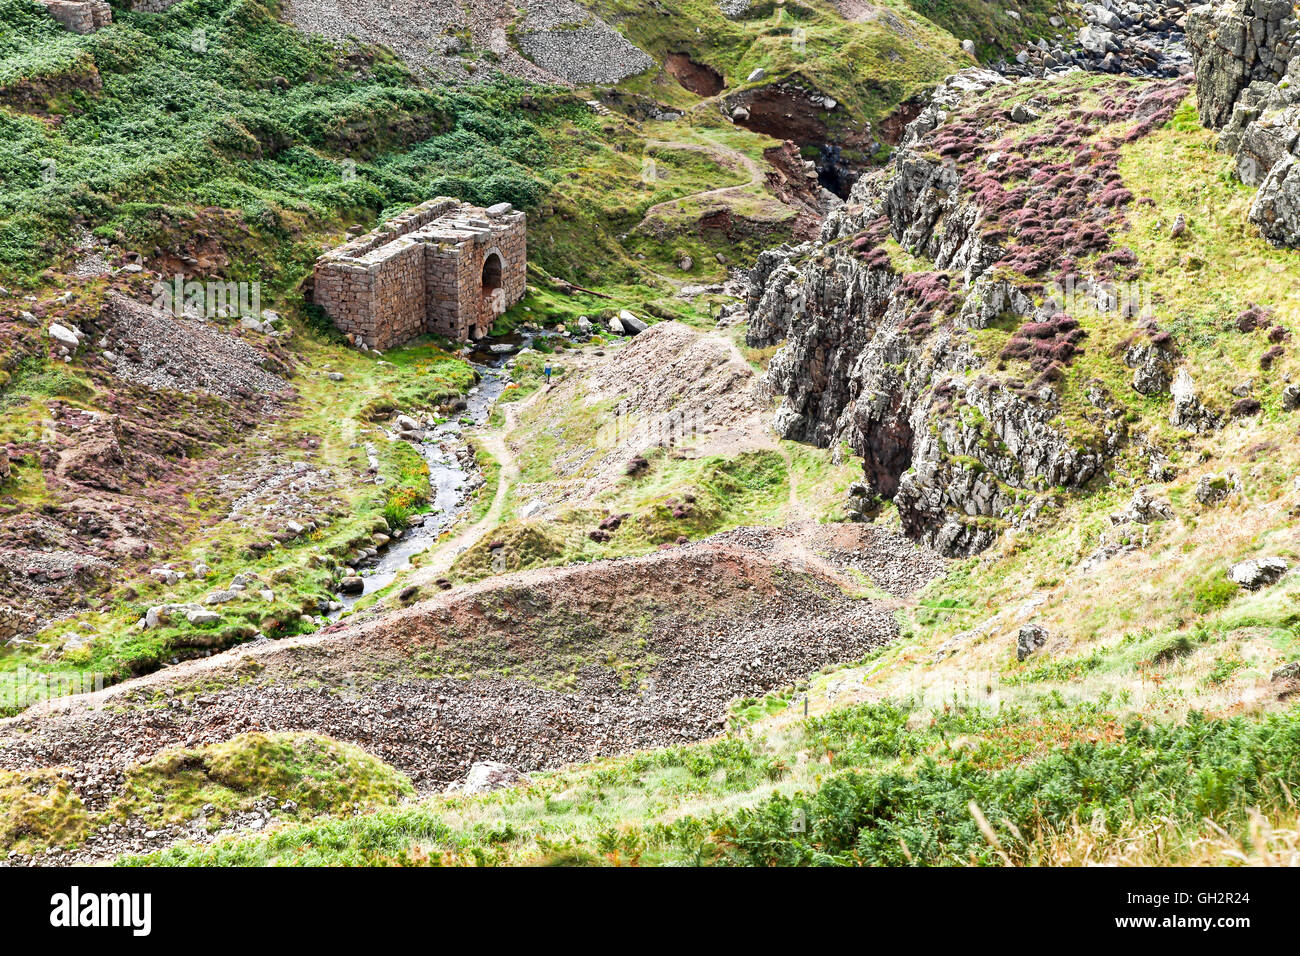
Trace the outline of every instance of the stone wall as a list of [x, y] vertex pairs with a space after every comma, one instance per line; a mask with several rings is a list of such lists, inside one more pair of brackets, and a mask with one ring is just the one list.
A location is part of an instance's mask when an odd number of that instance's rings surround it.
[[[314, 300], [352, 340], [378, 350], [393, 347], [424, 333], [436, 333], [461, 342], [488, 334], [493, 320], [524, 296], [526, 280], [526, 217], [505, 203], [483, 210], [448, 199], [434, 199], [399, 216], [377, 230], [353, 240], [320, 258], [315, 269]], [[494, 290], [483, 289], [484, 263], [491, 255], [500, 258], [500, 286]]]
[[80, 34], [90, 34], [112, 23], [111, 6], [104, 0], [42, 0], [43, 4], [52, 16], [69, 31]]

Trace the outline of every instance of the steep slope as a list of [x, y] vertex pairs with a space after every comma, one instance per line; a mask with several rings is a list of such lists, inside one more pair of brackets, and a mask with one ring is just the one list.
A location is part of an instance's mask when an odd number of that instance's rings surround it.
[[1061, 490], [1079, 490], [1101, 474], [1127, 439], [1126, 396], [1113, 394], [1080, 355], [1106, 346], [1083, 316], [1101, 310], [1098, 323], [1131, 322], [1152, 344], [1132, 357], [1156, 368], [1139, 389], [1153, 393], [1170, 387], [1173, 349], [1125, 284], [1136, 277], [1137, 257], [1117, 240], [1133, 198], [1118, 170], [1119, 150], [1168, 120], [1187, 91], [1184, 84], [1084, 78], [1011, 84], [991, 72], [959, 73], [910, 126], [887, 171], [859, 180], [846, 206], [828, 218], [819, 241], [761, 256], [750, 291], [749, 344], [763, 347], [785, 339], [768, 375], [783, 400], [776, 427], [786, 437], [828, 444], [845, 441], [865, 458], [867, 493], [896, 502], [904, 527], [949, 554], [974, 553], [991, 543], [1000, 528], [1031, 524]]

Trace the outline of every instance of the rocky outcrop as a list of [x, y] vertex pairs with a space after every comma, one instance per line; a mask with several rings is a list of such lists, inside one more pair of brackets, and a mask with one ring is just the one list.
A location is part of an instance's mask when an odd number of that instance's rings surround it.
[[1043, 647], [1047, 643], [1048, 634], [1046, 630], [1039, 625], [1031, 623], [1022, 626], [1019, 630], [1017, 637], [1017, 660], [1022, 661]]
[[[972, 69], [952, 78], [907, 130], [892, 166], [855, 184], [847, 203], [828, 217], [819, 240], [763, 253], [750, 276], [748, 342], [755, 347], [785, 342], [769, 364], [768, 382], [781, 399], [774, 425], [783, 437], [831, 447], [845, 443], [864, 458], [864, 480], [854, 500], [893, 499], [906, 531], [948, 555], [972, 554], [988, 546], [1003, 528], [1029, 525], [1051, 504], [1057, 489], [1080, 489], [1100, 473], [1126, 436], [1122, 417], [1100, 382], [1089, 383], [1085, 407], [1072, 409], [1073, 425], [1064, 424], [1060, 397], [1053, 385], [1083, 332], [1035, 282], [1003, 267], [1008, 260], [1033, 270], [1036, 260], [1008, 252], [1009, 237], [990, 210], [1001, 192], [981, 179], [986, 163], [947, 161], [936, 147], [964, 98], [1008, 85], [998, 74]], [[1012, 340], [1032, 379], [999, 373], [1006, 364], [979, 348], [974, 333], [997, 324], [1021, 328]], [[1155, 391], [1169, 385], [1172, 350], [1148, 335], [1149, 353], [1133, 354], [1142, 387]], [[933, 271], [897, 270], [884, 244], [889, 240], [933, 264]], [[987, 108], [972, 123], [1015, 122], [984, 99]], [[1142, 117], [1157, 115], [1140, 102], [1130, 105]], [[1182, 96], [1174, 89], [1161, 109], [1170, 109]]]
[[1279, 0], [1236, 0], [1230, 4], [1197, 6], [1188, 17], [1187, 34], [1195, 65], [1198, 106], [1202, 122], [1220, 131], [1220, 147], [1235, 155], [1238, 175], [1246, 184], [1260, 187], [1248, 216], [1266, 239], [1278, 246], [1300, 246], [1300, 110], [1300, 27], [1290, 3]]
[[[783, 436], [833, 447], [845, 443], [864, 459], [864, 482], [854, 501], [894, 500], [906, 531], [948, 555], [971, 554], [989, 545], [1005, 527], [1031, 526], [1060, 492], [1081, 489], [1098, 476], [1126, 438], [1125, 418], [1101, 381], [1075, 376], [1067, 409], [1061, 383], [1088, 335], [1069, 309], [1114, 311], [1137, 324], [1126, 348], [1135, 390], [1154, 395], [1172, 387], [1178, 354], [1169, 335], [1105, 291], [1135, 275], [1136, 255], [1112, 244], [1126, 225], [1124, 209], [1132, 200], [1118, 169], [1119, 146], [1161, 126], [1186, 96], [1185, 83], [1111, 84], [1084, 90], [1070, 81], [1015, 86], [993, 71], [967, 70], [948, 80], [908, 126], [889, 167], [856, 183], [845, 205], [828, 216], [818, 240], [761, 255], [751, 277], [749, 343], [759, 347], [785, 342], [769, 364], [768, 382], [782, 399], [774, 423]], [[1088, 261], [1094, 277], [1078, 275], [1074, 263]]]

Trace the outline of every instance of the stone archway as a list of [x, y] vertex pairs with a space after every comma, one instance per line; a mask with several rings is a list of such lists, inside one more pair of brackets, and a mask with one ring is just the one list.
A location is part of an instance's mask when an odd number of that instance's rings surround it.
[[484, 296], [490, 298], [492, 291], [501, 288], [503, 283], [503, 263], [499, 252], [493, 248], [485, 255], [481, 278], [481, 284]]
[[482, 300], [477, 321], [471, 334], [476, 338], [480, 338], [488, 334], [495, 317], [505, 312], [504, 262], [499, 250], [494, 247], [485, 252], [480, 279], [480, 287]]

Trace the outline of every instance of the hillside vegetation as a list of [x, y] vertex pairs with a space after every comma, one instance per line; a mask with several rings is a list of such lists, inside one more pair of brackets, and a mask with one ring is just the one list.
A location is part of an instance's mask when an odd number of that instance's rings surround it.
[[[0, 0], [0, 586], [0, 854], [17, 861], [182, 865], [1263, 865], [1300, 863], [1300, 643], [1299, 257], [1262, 240], [1247, 218], [1254, 194], [1203, 127], [1187, 82], [1087, 72], [986, 84], [883, 165], [934, 84], [978, 57], [989, 61], [1078, 22], [1072, 7], [965, 0], [755, 2], [727, 13], [713, 0], [583, 0], [655, 64], [607, 88], [544, 86], [501, 73], [487, 51], [468, 49], [469, 79], [445, 84], [379, 45], [333, 44], [290, 27], [277, 0], [182, 0], [160, 16], [114, 7], [114, 24], [87, 37], [66, 33], [32, 0]], [[528, 212], [528, 291], [494, 326], [496, 354], [429, 335], [382, 354], [349, 346], [305, 293], [321, 250], [437, 194]], [[122, 334], [115, 310], [170, 274], [260, 283], [267, 324], [232, 310], [186, 328], [226, 342], [232, 352], [186, 357], [178, 379], [128, 378], [104, 352]], [[1053, 283], [1096, 273], [1135, 292], [1141, 308], [1117, 312], [1081, 295], [1040, 322]], [[977, 322], [963, 308], [966, 241], [1000, 253], [985, 277], [1011, 290]], [[427, 546], [375, 588], [361, 574], [428, 522]], [[904, 231], [874, 206], [895, 176], [916, 177], [893, 216], [915, 218]], [[452, 462], [457, 504], [443, 513], [430, 477], [436, 451]], [[868, 174], [841, 207], [817, 186], [847, 172]], [[953, 182], [954, 205], [939, 230], [921, 214]], [[1001, 503], [985, 510], [943, 496], [978, 485]], [[1230, 569], [1263, 558], [1277, 574], [1235, 581]], [[985, 398], [1027, 423], [1008, 439]], [[82, 329], [84, 342], [60, 352], [52, 324]], [[1169, 394], [1175, 367], [1194, 381], [1193, 402]], [[822, 214], [841, 231], [813, 242]]]

